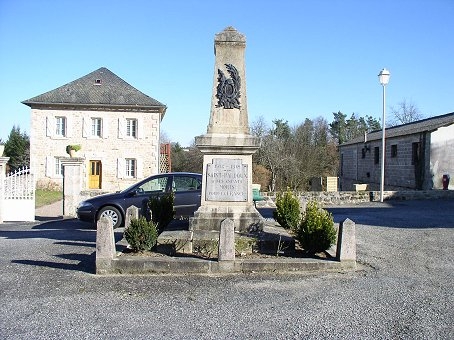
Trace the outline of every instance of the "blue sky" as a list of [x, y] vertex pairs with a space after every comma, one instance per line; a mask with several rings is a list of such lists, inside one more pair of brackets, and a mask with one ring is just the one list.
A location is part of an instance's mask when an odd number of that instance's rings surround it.
[[384, 66], [391, 71], [391, 78], [387, 90], [387, 105], [396, 107], [403, 99], [413, 102], [426, 117], [454, 112], [454, 0], [340, 0], [218, 1], [172, 0], [166, 1], [142, 0], [119, 1], [65, 0], [0, 0], [0, 138], [6, 140], [14, 124], [29, 133], [30, 109], [22, 101], [56, 88], [102, 67], [106, 67], [142, 92], [166, 104], [168, 108], [161, 128], [170, 139], [184, 146], [190, 145], [194, 137], [205, 133], [209, 118], [214, 67], [213, 36], [231, 25], [246, 36], [246, 69], [249, 123], [262, 115], [269, 124], [274, 119], [287, 120], [291, 126], [322, 116], [331, 122], [334, 112], [341, 111], [349, 116], [353, 113], [363, 116], [369, 115], [381, 120], [382, 91], [377, 75]]

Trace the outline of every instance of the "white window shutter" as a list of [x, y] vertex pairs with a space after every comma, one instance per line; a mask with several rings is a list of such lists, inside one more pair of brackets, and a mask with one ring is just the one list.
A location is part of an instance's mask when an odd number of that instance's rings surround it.
[[126, 133], [126, 119], [122, 117], [121, 117], [119, 118], [118, 119], [118, 137], [119, 139], [123, 139], [125, 137]]
[[82, 132], [82, 137], [86, 138], [89, 137], [90, 133], [90, 118], [86, 117], [83, 117]]
[[108, 120], [109, 119], [105, 118], [103, 119], [102, 120], [102, 138], [106, 139], [107, 138], [109, 137], [109, 129]]
[[65, 116], [66, 122], [66, 137], [72, 137], [73, 126], [72, 125], [73, 120], [72, 117], [67, 116], [66, 118]]
[[143, 124], [144, 120], [142, 118], [138, 118], [137, 121], [137, 135], [138, 139], [140, 139], [144, 138], [144, 128]]
[[143, 163], [142, 159], [136, 159], [137, 165], [137, 179], [142, 179], [143, 177]]
[[126, 168], [125, 159], [121, 158], [118, 158], [117, 161], [117, 177], [121, 179], [125, 177], [125, 172]]
[[55, 134], [56, 127], [55, 120], [53, 116], [47, 116], [46, 119], [46, 136], [49, 137], [53, 137]]
[[46, 156], [46, 177], [54, 177], [55, 171], [55, 163], [56, 161], [54, 157], [52, 156]]

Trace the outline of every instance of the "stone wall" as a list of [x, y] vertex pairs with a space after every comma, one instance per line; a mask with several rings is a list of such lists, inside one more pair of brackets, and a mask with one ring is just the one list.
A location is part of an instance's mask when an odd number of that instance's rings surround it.
[[[143, 178], [159, 172], [159, 146], [160, 112], [127, 112], [105, 111], [55, 110], [49, 110], [33, 109], [31, 115], [30, 146], [30, 158], [31, 166], [36, 175], [38, 187], [53, 186], [62, 187], [62, 175], [56, 175], [56, 158], [67, 157], [66, 148], [67, 144], [78, 144], [82, 146], [77, 156], [85, 159], [83, 170], [83, 188], [88, 189], [88, 165], [90, 160], [98, 160], [102, 162], [102, 189], [111, 192], [121, 190]], [[119, 159], [132, 158], [137, 160], [137, 178], [126, 178], [118, 173]], [[138, 119], [138, 138], [127, 137], [122, 133], [121, 122], [127, 118]], [[85, 123], [92, 118], [101, 118], [103, 126], [102, 137], [90, 137], [91, 131], [84, 131], [92, 128]], [[55, 117], [67, 117], [67, 135], [63, 137], [55, 135]]]
[[[380, 191], [341, 191], [339, 192], [302, 192], [296, 194], [303, 206], [308, 201], [316, 201], [325, 206], [334, 205], [343, 205], [370, 202], [380, 202]], [[408, 200], [443, 199], [454, 199], [454, 190], [425, 190], [423, 191], [384, 191], [384, 200]], [[275, 193], [263, 193], [261, 194], [267, 198], [263, 201], [258, 201], [256, 205], [258, 208], [263, 207], [275, 207], [275, 201], [276, 197]]]
[[[358, 183], [368, 183], [372, 189], [379, 189], [381, 174], [381, 140], [373, 140], [366, 143], [359, 143], [340, 147], [341, 161], [341, 165], [340, 184], [341, 190], [354, 190], [353, 184]], [[385, 170], [385, 189], [391, 190], [396, 189], [416, 189], [417, 185], [415, 171], [415, 164], [413, 164], [413, 143], [417, 143], [421, 142], [421, 134], [414, 134], [386, 139]], [[421, 161], [430, 156], [424, 154], [428, 151], [424, 149], [421, 152]], [[375, 162], [376, 158], [375, 155], [377, 148], [379, 153], [378, 162]], [[393, 147], [396, 150], [397, 154], [392, 154]], [[430, 173], [426, 171], [426, 176]]]

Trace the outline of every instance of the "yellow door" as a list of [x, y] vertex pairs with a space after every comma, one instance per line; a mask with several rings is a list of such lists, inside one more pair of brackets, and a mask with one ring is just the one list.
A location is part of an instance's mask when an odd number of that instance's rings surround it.
[[101, 187], [102, 173], [102, 166], [101, 161], [97, 160], [90, 160], [89, 163], [89, 172], [88, 170], [89, 176], [89, 189], [100, 189]]

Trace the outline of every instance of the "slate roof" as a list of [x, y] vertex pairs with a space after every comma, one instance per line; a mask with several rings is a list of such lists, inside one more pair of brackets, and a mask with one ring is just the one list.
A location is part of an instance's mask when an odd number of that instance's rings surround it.
[[[433, 117], [409, 123], [401, 125], [390, 127], [385, 129], [385, 137], [389, 138], [401, 136], [423, 132], [429, 132], [434, 131], [441, 127], [450, 126], [448, 125], [454, 124], [454, 112], [447, 114]], [[380, 140], [382, 137], [382, 129], [371, 132], [367, 134], [367, 141]], [[361, 136], [344, 143], [339, 146], [350, 145], [360, 143], [364, 143], [364, 138], [365, 137]]]
[[138, 90], [106, 68], [102, 67], [80, 78], [58, 88], [24, 101], [22, 103], [31, 107], [50, 106], [70, 106], [99, 108], [114, 109], [125, 109], [129, 110], [134, 109], [159, 109], [163, 114], [166, 109], [165, 105]]

